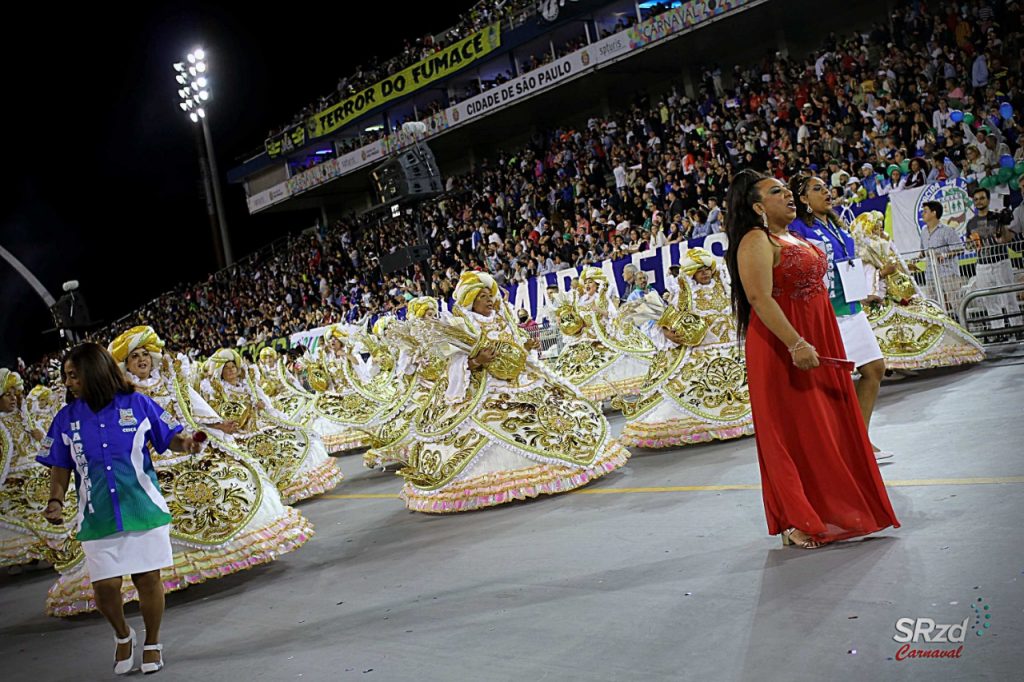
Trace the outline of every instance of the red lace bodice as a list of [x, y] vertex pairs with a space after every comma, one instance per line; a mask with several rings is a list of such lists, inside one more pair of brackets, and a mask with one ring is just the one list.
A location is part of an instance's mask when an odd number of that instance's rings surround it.
[[820, 249], [801, 239], [808, 246], [802, 246], [779, 240], [775, 241], [781, 246], [780, 262], [773, 270], [773, 297], [778, 298], [784, 294], [793, 299], [806, 300], [820, 294], [828, 294], [823, 280], [828, 270], [828, 261], [826, 255]]

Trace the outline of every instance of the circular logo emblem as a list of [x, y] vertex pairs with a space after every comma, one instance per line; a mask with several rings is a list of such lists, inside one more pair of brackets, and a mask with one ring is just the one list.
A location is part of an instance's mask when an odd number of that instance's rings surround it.
[[922, 218], [921, 212], [923, 205], [927, 202], [936, 201], [942, 204], [943, 209], [942, 222], [950, 225], [962, 236], [973, 209], [973, 204], [965, 188], [954, 182], [946, 184], [937, 184], [929, 185], [921, 194], [915, 207], [915, 216], [919, 230], [925, 229], [925, 224]]

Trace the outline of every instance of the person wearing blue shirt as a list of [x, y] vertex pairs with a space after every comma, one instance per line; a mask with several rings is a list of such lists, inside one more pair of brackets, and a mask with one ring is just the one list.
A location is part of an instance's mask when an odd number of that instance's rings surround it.
[[[853, 361], [861, 377], [856, 383], [856, 392], [865, 424], [868, 428], [885, 370], [884, 357], [860, 301], [847, 300], [839, 270], [842, 264], [857, 258], [857, 249], [854, 239], [832, 208], [831, 192], [825, 182], [814, 174], [800, 174], [791, 179], [790, 188], [797, 203], [797, 217], [789, 226], [790, 231], [815, 245], [827, 255], [829, 266], [825, 279], [848, 359]], [[874, 446], [876, 459], [885, 459], [893, 455]]]
[[51, 523], [59, 523], [70, 478], [73, 471], [78, 498], [77, 537], [82, 546], [98, 610], [106, 617], [115, 631], [115, 674], [125, 674], [133, 670], [136, 634], [125, 619], [121, 593], [122, 577], [129, 574], [136, 588], [146, 628], [142, 672], [157, 672], [163, 665], [159, 631], [165, 600], [159, 569], [173, 565], [170, 531], [171, 514], [161, 493], [149, 450], [196, 453], [200, 446], [174, 418], [149, 397], [134, 392], [111, 355], [98, 344], [84, 343], [71, 350], [64, 364], [65, 384], [73, 398], [53, 419], [37, 461], [50, 468], [50, 498], [43, 516]]

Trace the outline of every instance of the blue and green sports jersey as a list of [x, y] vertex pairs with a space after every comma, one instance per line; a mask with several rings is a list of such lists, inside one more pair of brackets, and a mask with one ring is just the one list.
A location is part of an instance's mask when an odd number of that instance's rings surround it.
[[113, 401], [97, 413], [79, 398], [65, 406], [54, 419], [43, 443], [43, 451], [36, 460], [43, 465], [72, 469], [78, 494], [77, 539], [83, 541], [105, 538], [119, 532], [148, 530], [171, 523], [171, 515], [160, 491], [149, 451], [150, 444], [157, 452], [165, 452], [175, 435], [182, 431], [182, 426], [150, 397], [137, 393], [116, 395]]

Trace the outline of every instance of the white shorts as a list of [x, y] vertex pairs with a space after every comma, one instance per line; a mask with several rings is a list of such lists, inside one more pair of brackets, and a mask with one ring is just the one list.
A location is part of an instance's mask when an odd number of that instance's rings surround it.
[[127, 531], [103, 538], [81, 542], [85, 556], [88, 573], [91, 582], [161, 569], [173, 565], [173, 552], [170, 540], [170, 524], [143, 531]]
[[876, 360], [883, 359], [883, 355], [865, 312], [861, 311], [854, 315], [842, 316], [837, 316], [838, 323], [847, 358], [853, 361], [858, 368]]

